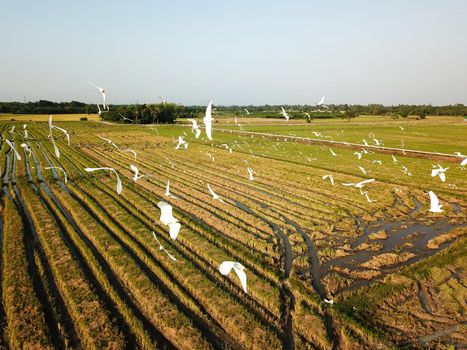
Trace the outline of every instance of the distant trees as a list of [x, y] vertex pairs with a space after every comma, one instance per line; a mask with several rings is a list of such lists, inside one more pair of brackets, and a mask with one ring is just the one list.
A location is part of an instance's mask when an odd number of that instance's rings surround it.
[[183, 106], [172, 103], [151, 104], [131, 105], [122, 106], [114, 108], [109, 111], [102, 114], [101, 116], [103, 120], [113, 121], [125, 123], [150, 124], [159, 124], [174, 123], [177, 118], [183, 116], [185, 107]]

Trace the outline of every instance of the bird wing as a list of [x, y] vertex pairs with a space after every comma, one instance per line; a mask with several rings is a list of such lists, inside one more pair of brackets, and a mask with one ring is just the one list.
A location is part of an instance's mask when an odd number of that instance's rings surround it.
[[355, 186], [358, 184], [352, 183], [342, 183], [343, 186]]
[[165, 202], [161, 201], [156, 205], [160, 208], [161, 212], [160, 221], [165, 225], [169, 225], [179, 221], [173, 216], [172, 211], [173, 207], [169, 204]]
[[11, 142], [7, 139], [5, 140], [6, 142], [10, 147], [13, 151], [17, 159], [20, 160], [22, 159], [19, 153], [15, 148]]
[[201, 131], [198, 127], [196, 130], [195, 128], [196, 135], [195, 133], [195, 138], [198, 139], [201, 133]]
[[213, 190], [209, 184], [207, 186], [210, 193], [214, 198], [219, 196], [217, 196], [217, 195]]
[[436, 195], [431, 191], [429, 191], [429, 194], [431, 203], [431, 207], [439, 207], [439, 201]]
[[178, 222], [173, 222], [169, 224], [168, 223], [169, 229], [169, 234], [172, 240], [176, 240], [177, 237], [181, 228], [181, 224]]
[[229, 261], [225, 261], [221, 263], [219, 267], [219, 270], [222, 275], [228, 275], [233, 267], [234, 267], [235, 262]]
[[376, 180], [374, 179], [367, 179], [369, 180], [365, 180], [358, 183], [358, 185], [362, 185], [368, 183], [374, 182]]
[[445, 182], [446, 178], [445, 174], [444, 172], [440, 172], [439, 175], [441, 181], [444, 182]]
[[247, 292], [248, 294], [247, 287], [247, 278], [246, 274], [243, 269], [242, 269], [235, 267], [234, 268], [234, 269], [236, 273], [239, 278], [243, 288], [246, 294]]

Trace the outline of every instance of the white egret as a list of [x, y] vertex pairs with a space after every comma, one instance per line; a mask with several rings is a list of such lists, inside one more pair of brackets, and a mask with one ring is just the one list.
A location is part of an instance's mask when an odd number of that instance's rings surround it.
[[195, 132], [195, 138], [198, 139], [201, 133], [201, 130], [196, 120], [194, 119], [187, 119], [192, 123], [192, 127], [191, 131], [194, 132]]
[[247, 169], [249, 176], [249, 180], [252, 181], [254, 180], [254, 170], [252, 168], [248, 167]]
[[373, 160], [374, 165], [375, 164], [382, 165], [382, 161], [380, 160]]
[[362, 153], [360, 152], [354, 152], [354, 155], [360, 160], [362, 157]]
[[334, 304], [334, 303], [333, 299], [329, 299], [325, 298], [323, 299], [325, 303], [332, 305]]
[[333, 150], [329, 148], [330, 153], [331, 151], [332, 156], [337, 156], [337, 155]]
[[379, 146], [383, 145], [383, 144], [382, 140], [380, 140], [373, 138], [373, 140], [375, 144], [375, 145]]
[[165, 252], [169, 258], [173, 260], [174, 261], [178, 260], [164, 248], [156, 236], [154, 231], [152, 232], [153, 236], [159, 245], [159, 250], [161, 250]]
[[367, 202], [372, 203], [372, 202], [376, 202], [376, 200], [373, 200], [369, 198], [368, 193], [367, 191], [363, 191], [362, 194], [366, 197], [367, 201]]
[[150, 176], [148, 175], [139, 175], [139, 169], [134, 165], [130, 165], [131, 172], [132, 170], [134, 173], [133, 181], [135, 182], [140, 179], [146, 176]]
[[[96, 88], [101, 95], [103, 100], [103, 104], [102, 105], [104, 110], [109, 110], [109, 106], [107, 105], [106, 104], [106, 94], [105, 90], [101, 87], [98, 86], [91, 82], [88, 82], [88, 83]], [[100, 112], [100, 109], [99, 110]]]
[[211, 100], [206, 108], [205, 115], [204, 119], [203, 117], [203, 122], [205, 126], [205, 130], [207, 138], [212, 141], [212, 120], [213, 122], [212, 113], [212, 100]]
[[393, 161], [393, 162], [395, 165], [398, 161], [393, 154], [392, 156], [391, 154]]
[[283, 107], [281, 107], [281, 115], [286, 119], [287, 123], [290, 117], [289, 116]]
[[225, 203], [213, 190], [209, 184], [207, 184], [208, 189], [213, 198], [213, 199], [218, 200], [223, 203]]
[[375, 181], [375, 179], [369, 179], [356, 183], [342, 183], [342, 185], [346, 186], [350, 186], [358, 188], [362, 188], [367, 184]]
[[110, 144], [118, 150], [120, 150], [120, 149], [112, 140], [102, 137], [98, 135], [97, 137], [98, 137], [103, 140], [107, 142], [109, 144]]
[[61, 167], [46, 167], [43, 169], [54, 169], [59, 170], [63, 173], [64, 177], [64, 182], [67, 183], [67, 174], [63, 168]]
[[333, 175], [329, 174], [327, 175], [325, 175], [321, 178], [324, 180], [329, 179], [333, 187], [334, 185], [334, 180]]
[[161, 201], [156, 205], [160, 208], [161, 212], [160, 220], [162, 224], [169, 226], [169, 233], [172, 240], [176, 240], [177, 237], [179, 233], [181, 226], [180, 222], [173, 216], [172, 211], [173, 207], [169, 204], [163, 201]]
[[119, 112], [118, 111], [118, 115], [124, 120], [127, 120], [131, 122], [133, 122], [133, 120], [124, 116]]
[[449, 168], [450, 167], [444, 168], [439, 164], [436, 165], [438, 166], [431, 170], [431, 176], [434, 177], [438, 176], [442, 182], [445, 182], [446, 178], [445, 173]]
[[365, 167], [359, 166], [358, 167], [362, 173], [366, 175], [367, 173], [367, 171], [363, 168]]
[[126, 149], [121, 151], [127, 153], [132, 153], [134, 157], [135, 161], [137, 157], [137, 152], [135, 150], [131, 149]]
[[13, 151], [17, 160], [21, 160], [22, 159], [19, 153], [14, 146], [10, 141], [11, 140], [6, 139], [5, 140], [8, 145]]
[[26, 143], [22, 143], [20, 146], [23, 148], [25, 152], [28, 152], [28, 155], [31, 156], [32, 151]]
[[122, 191], [122, 183], [120, 178], [117, 172], [114, 168], [108, 167], [99, 167], [97, 168], [85, 168], [83, 169], [87, 172], [92, 172], [102, 170], [107, 170], [114, 173], [116, 175], [117, 181], [116, 190], [117, 194], [120, 194]]
[[304, 113], [307, 117], [310, 122], [311, 122], [311, 117], [309, 113], [308, 112], [304, 112]]
[[58, 148], [53, 137], [53, 131], [52, 133], [53, 128], [52, 119], [52, 114], [51, 116], [50, 114], [48, 123], [49, 127], [49, 135], [53, 145], [55, 154], [58, 159], [60, 157], [60, 153]]
[[170, 192], [170, 180], [168, 180], [166, 187], [165, 196], [170, 197], [176, 199], [178, 199], [178, 197], [177, 197]]
[[250, 113], [250, 112], [246, 109], [243, 110], [245, 111], [248, 116]]
[[439, 213], [444, 211], [441, 209], [443, 205], [440, 205], [437, 196], [431, 191], [429, 191], [430, 203], [430, 208], [429, 210], [430, 212]]
[[182, 136], [179, 136], [178, 139], [178, 143], [176, 147], [175, 146], [175, 150], [178, 150], [182, 145], [185, 149], [185, 151], [188, 147], [188, 142], [185, 141]]
[[220, 264], [219, 269], [220, 273], [225, 276], [226, 276], [230, 273], [233, 268], [237, 275], [240, 280], [242, 287], [246, 294], [247, 292], [248, 294], [247, 287], [247, 277], [245, 271], [246, 269], [241, 263], [237, 262], [229, 261], [225, 261]]

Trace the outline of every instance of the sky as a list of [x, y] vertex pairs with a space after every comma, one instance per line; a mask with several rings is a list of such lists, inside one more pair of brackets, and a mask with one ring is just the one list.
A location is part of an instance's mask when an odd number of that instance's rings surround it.
[[167, 101], [190, 105], [205, 105], [212, 98], [217, 105], [316, 104], [324, 94], [329, 104], [428, 104], [439, 105], [459, 103], [467, 104], [467, 1], [463, 0], [307, 0], [230, 0], [101, 1], [0, 0], [0, 101], [36, 101], [40, 99], [55, 101], [80, 101], [94, 104], [100, 101], [97, 90], [87, 83], [91, 81], [106, 89], [108, 103], [157, 103], [156, 97], [164, 95]]

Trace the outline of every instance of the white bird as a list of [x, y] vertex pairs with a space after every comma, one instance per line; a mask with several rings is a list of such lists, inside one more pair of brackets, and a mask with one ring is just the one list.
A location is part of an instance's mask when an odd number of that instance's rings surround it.
[[164, 107], [166, 103], [165, 97], [161, 96], [159, 96], [159, 99], [161, 99], [161, 102], [162, 100]]
[[304, 113], [307, 117], [309, 121], [310, 120], [311, 122], [311, 117], [309, 113], [308, 112], [304, 112]]
[[249, 175], [249, 180], [252, 181], [254, 180], [254, 170], [252, 168], [248, 167], [247, 166], [247, 170]]
[[233, 268], [237, 275], [240, 280], [242, 287], [246, 294], [247, 292], [248, 294], [247, 287], [247, 277], [245, 271], [246, 269], [241, 263], [237, 262], [229, 261], [225, 261], [220, 264], [219, 269], [220, 273], [225, 276], [226, 276], [230, 273]]
[[406, 166], [402, 166], [402, 167], [404, 174], [406, 174], [408, 176], [412, 176], [412, 174], [411, 174]]
[[170, 188], [170, 180], [168, 180], [166, 187], [165, 196], [170, 197], [176, 199], [177, 199], [179, 198], [172, 194], [171, 195]]
[[317, 137], [322, 137], [322, 133], [320, 132], [313, 131], [312, 133]]
[[157, 238], [154, 231], [152, 232], [153, 236], [159, 245], [159, 250], [161, 250], [165, 252], [169, 258], [173, 260], [174, 261], [178, 260], [177, 259], [165, 249]]
[[444, 211], [441, 209], [443, 205], [440, 205], [437, 196], [431, 191], [429, 191], [430, 203], [430, 208], [429, 210], [430, 212], [439, 213]]
[[102, 104], [104, 111], [105, 109], [109, 110], [108, 104], [107, 106], [106, 103], [106, 94], [104, 89], [98, 86], [91, 82], [87, 82], [91, 85], [95, 87], [102, 96], [103, 102], [103, 104]]
[[191, 131], [196, 133], [195, 134], [196, 139], [198, 139], [201, 133], [201, 130], [196, 120], [194, 119], [187, 119], [192, 123], [192, 127]]
[[328, 299], [324, 298], [324, 302], [328, 304], [333, 305], [334, 303], [333, 299]]
[[21, 160], [22, 159], [19, 153], [10, 141], [11, 140], [6, 139], [5, 140], [8, 145], [13, 151], [17, 159], [17, 160]]
[[228, 146], [230, 145], [226, 144], [222, 144], [219, 146], [226, 148], [224, 149], [229, 150], [230, 155], [232, 152], [232, 148]]
[[205, 112], [205, 117], [203, 118], [203, 122], [205, 126], [205, 130], [207, 138], [212, 141], [212, 119], [213, 121], [212, 114], [212, 100], [211, 100], [208, 105]]
[[31, 156], [32, 151], [26, 143], [22, 143], [20, 146], [23, 148], [25, 152], [28, 152], [28, 155]]
[[321, 99], [317, 104], [317, 106], [321, 106], [325, 108], [329, 108], [328, 109], [330, 108], [326, 105], [325, 106], [324, 99], [325, 101], [325, 96], [323, 95]]
[[382, 161], [380, 160], [373, 160], [374, 165], [375, 164], [382, 165]]
[[96, 136], [110, 144], [118, 150], [120, 150], [120, 148], [111, 140], [100, 136]]
[[124, 120], [127, 120], [131, 122], [133, 122], [133, 120], [124, 116], [119, 112], [118, 111], [118, 115]]
[[163, 201], [161, 201], [156, 205], [160, 208], [161, 212], [160, 220], [162, 224], [169, 226], [169, 233], [172, 240], [176, 240], [177, 237], [179, 233], [181, 226], [180, 222], [173, 216], [172, 211], [173, 207], [169, 204]]
[[375, 181], [375, 179], [369, 179], [356, 183], [342, 183], [342, 185], [346, 186], [350, 186], [358, 188], [362, 188], [367, 184]]
[[354, 152], [354, 155], [360, 160], [362, 157], [362, 153], [360, 152]]
[[135, 161], [137, 157], [137, 152], [135, 150], [131, 149], [126, 149], [121, 151], [127, 153], [132, 153], [134, 156]]
[[369, 146], [368, 142], [364, 139], [362, 140], [364, 144], [364, 146], [369, 147]]
[[65, 135], [65, 136], [67, 139], [68, 146], [70, 146], [70, 136], [68, 131], [67, 130], [52, 124], [51, 119], [50, 120], [50, 124], [53, 129], [56, 129], [63, 132]]
[[28, 139], [28, 130], [26, 129], [27, 125], [25, 124], [23, 124], [24, 139]]
[[332, 156], [337, 156], [337, 155], [333, 150], [329, 148], [330, 153], [331, 151]]
[[52, 132], [53, 128], [52, 119], [52, 114], [51, 116], [50, 114], [48, 123], [49, 127], [49, 135], [51, 140], [53, 144], [55, 154], [58, 159], [60, 157], [60, 153], [58, 148], [53, 137], [53, 133]]
[[435, 167], [431, 172], [431, 176], [434, 177], [438, 176], [442, 182], [445, 182], [446, 178], [445, 173], [449, 168], [450, 167], [444, 168], [439, 164], [438, 163], [437, 168]]
[[368, 192], [367, 191], [363, 191], [362, 194], [366, 197], [367, 201], [367, 202], [372, 203], [372, 202], [376, 202], [376, 200], [371, 200], [368, 195]]
[[289, 116], [283, 107], [281, 107], [281, 112], [282, 116], [287, 120], [285, 121], [288, 121], [290, 117]]
[[59, 170], [63, 173], [64, 177], [64, 182], [67, 183], [67, 174], [63, 168], [61, 167], [46, 167], [43, 169], [54, 169]]
[[106, 167], [100, 167], [98, 168], [85, 168], [83, 169], [87, 172], [92, 172], [102, 170], [107, 170], [114, 173], [116, 175], [117, 181], [116, 190], [117, 194], [120, 194], [122, 191], [122, 183], [120, 178], [117, 172], [114, 168]]
[[393, 162], [395, 165], [398, 161], [393, 154], [392, 156], [391, 154], [393, 161]]
[[325, 175], [321, 178], [324, 180], [329, 179], [333, 187], [334, 185], [334, 180], [333, 175], [329, 174], [330, 175]]
[[207, 186], [209, 191], [213, 198], [213, 199], [218, 200], [221, 202], [225, 203], [213, 190], [209, 184]]
[[130, 168], [134, 173], [133, 181], [135, 182], [140, 179], [146, 176], [150, 176], [148, 175], [140, 175], [139, 177], [139, 169], [134, 165], [130, 165]]
[[460, 165], [463, 166], [467, 165], [467, 157], [465, 158], [461, 161]]
[[399, 125], [400, 130], [403, 131], [405, 130], [405, 128]]
[[362, 166], [358, 166], [358, 167], [363, 174], [367, 174], [367, 172]]
[[9, 132], [12, 138], [14, 136], [14, 132], [15, 132], [16, 125], [13, 125], [10, 130]]
[[379, 146], [383, 144], [382, 140], [380, 140], [373, 138], [373, 140], [375, 144], [375, 145]]
[[243, 110], [245, 111], [248, 116], [250, 113], [250, 112], [246, 109]]
[[179, 136], [178, 139], [178, 143], [176, 147], [175, 146], [175, 150], [178, 150], [182, 145], [185, 149], [185, 151], [188, 147], [188, 142], [185, 141], [182, 136]]

